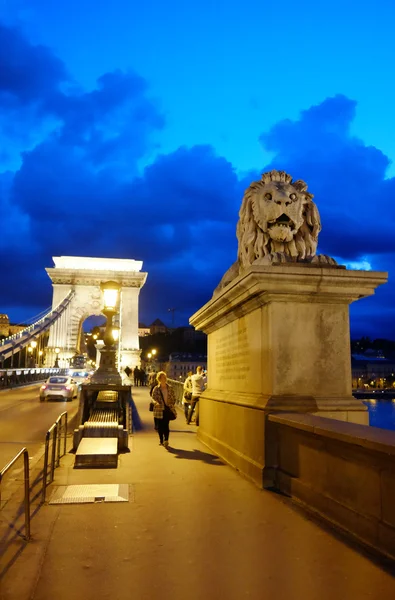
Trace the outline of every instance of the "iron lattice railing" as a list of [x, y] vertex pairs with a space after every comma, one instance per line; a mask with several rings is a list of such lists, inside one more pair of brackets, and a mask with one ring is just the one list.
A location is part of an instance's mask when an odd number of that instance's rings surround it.
[[8, 389], [36, 382], [44, 381], [51, 375], [56, 374], [60, 375], [65, 373], [67, 369], [53, 368], [22, 368], [18, 369], [0, 369], [0, 389]]

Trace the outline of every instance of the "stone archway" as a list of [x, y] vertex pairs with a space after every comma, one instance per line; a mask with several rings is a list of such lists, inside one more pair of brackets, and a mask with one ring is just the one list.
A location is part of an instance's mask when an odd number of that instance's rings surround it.
[[93, 315], [98, 316], [102, 314], [102, 297], [100, 284], [107, 281], [116, 281], [121, 285], [119, 316], [118, 315], [120, 331], [119, 344], [120, 368], [128, 366], [133, 367], [139, 363], [140, 353], [138, 335], [138, 303], [139, 293], [147, 278], [147, 273], [141, 272], [142, 262], [129, 259], [110, 259], [62, 256], [53, 258], [55, 267], [46, 269], [53, 286], [53, 300], [52, 305], [54, 309], [72, 290], [74, 294], [68, 307], [55, 323], [51, 326], [47, 354], [47, 365], [54, 365], [56, 356], [54, 351], [57, 346], [60, 350], [59, 359], [60, 366], [67, 366], [67, 360], [73, 356], [78, 349], [81, 325], [86, 318]]

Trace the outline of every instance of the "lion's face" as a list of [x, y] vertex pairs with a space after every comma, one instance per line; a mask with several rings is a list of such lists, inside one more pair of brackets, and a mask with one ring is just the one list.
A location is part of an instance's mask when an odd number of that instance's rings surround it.
[[263, 232], [267, 233], [272, 240], [279, 242], [291, 242], [300, 228], [302, 227], [304, 221], [303, 212], [306, 200], [303, 192], [299, 192], [289, 183], [273, 181], [266, 184], [260, 191], [256, 193], [252, 203], [253, 213], [255, 220]]
[[244, 268], [266, 257], [269, 262], [271, 257], [280, 255], [294, 261], [306, 260], [315, 256], [321, 224], [317, 208], [312, 200], [314, 196], [307, 191], [307, 184], [301, 180], [293, 181], [291, 176], [284, 171], [273, 170], [263, 174], [261, 180], [252, 182], [245, 192], [239, 215], [239, 221], [237, 226], [238, 250], [238, 262]]

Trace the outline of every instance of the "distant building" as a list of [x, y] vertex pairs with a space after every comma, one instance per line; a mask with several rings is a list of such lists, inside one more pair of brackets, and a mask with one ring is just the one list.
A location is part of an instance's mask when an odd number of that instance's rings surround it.
[[207, 356], [205, 355], [185, 353], [171, 353], [168, 362], [164, 364], [164, 369], [170, 379], [185, 381], [188, 371], [196, 372], [197, 366], [202, 366], [206, 371], [207, 367]]
[[3, 336], [7, 337], [9, 334], [9, 327], [10, 327], [8, 315], [4, 314], [0, 314], [0, 335]]
[[138, 326], [138, 336], [140, 337], [144, 337], [150, 335], [151, 331], [150, 332], [150, 327], [147, 326], [143, 323], [139, 323]]
[[7, 337], [16, 333], [18, 333], [22, 330], [28, 326], [26, 325], [18, 325], [10, 324], [8, 315], [3, 313], [4, 314], [0, 314], [0, 336]]
[[150, 329], [150, 334], [153, 335], [157, 333], [167, 333], [168, 329], [160, 319], [157, 319], [151, 324]]
[[368, 351], [363, 354], [351, 354], [352, 380], [352, 385], [353, 389], [371, 388], [376, 388], [380, 389], [393, 387], [395, 380], [395, 360], [390, 360], [384, 357], [380, 351]]

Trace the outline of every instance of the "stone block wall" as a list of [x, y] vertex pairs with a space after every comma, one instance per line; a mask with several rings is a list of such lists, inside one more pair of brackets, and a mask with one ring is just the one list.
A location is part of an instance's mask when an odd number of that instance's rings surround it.
[[269, 415], [267, 425], [270, 432], [270, 451], [275, 487], [294, 498], [329, 521], [335, 524], [384, 555], [395, 559], [395, 432], [388, 431], [362, 425], [347, 423], [308, 414]]

